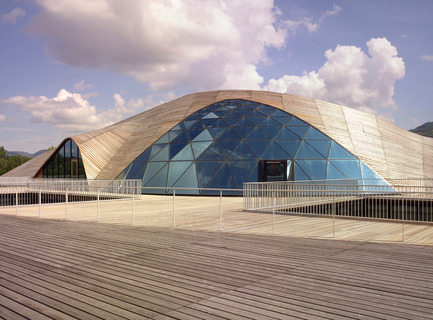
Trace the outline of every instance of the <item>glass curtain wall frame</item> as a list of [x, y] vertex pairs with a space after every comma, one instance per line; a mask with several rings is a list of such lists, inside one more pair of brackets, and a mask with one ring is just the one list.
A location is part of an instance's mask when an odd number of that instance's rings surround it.
[[[173, 127], [135, 159], [117, 178], [122, 179], [142, 179], [143, 193], [170, 194], [173, 188], [192, 188], [188, 190], [176, 190], [176, 194], [219, 194], [218, 191], [205, 190], [207, 188], [242, 189], [244, 182], [259, 182], [260, 163], [266, 160], [290, 161], [291, 174], [287, 176], [295, 181], [316, 180], [337, 181], [359, 185], [363, 185], [363, 177], [377, 178], [383, 186], [384, 180], [355, 156], [321, 131], [295, 116], [275, 107], [242, 99], [231, 99], [219, 102], [200, 109]], [[240, 191], [227, 191], [226, 194], [240, 194]]]
[[76, 143], [71, 139], [67, 139], [61, 146], [56, 153], [54, 153], [43, 167], [43, 178], [75, 179], [86, 179], [85, 171], [80, 151]]

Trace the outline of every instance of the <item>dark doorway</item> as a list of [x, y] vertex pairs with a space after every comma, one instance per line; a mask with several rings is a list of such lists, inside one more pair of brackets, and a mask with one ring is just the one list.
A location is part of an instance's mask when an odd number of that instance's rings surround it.
[[260, 168], [259, 173], [259, 182], [263, 182], [282, 181], [293, 180], [291, 171], [291, 160], [261, 160], [259, 168]]

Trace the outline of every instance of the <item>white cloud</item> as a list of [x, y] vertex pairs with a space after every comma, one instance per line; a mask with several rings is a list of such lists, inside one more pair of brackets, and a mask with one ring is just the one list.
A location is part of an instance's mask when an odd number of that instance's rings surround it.
[[2, 122], [6, 121], [6, 116], [5, 116], [1, 114], [0, 115], [0, 122]]
[[267, 61], [266, 49], [270, 47], [281, 48], [285, 43], [287, 27], [280, 26], [278, 22], [279, 12], [273, 5], [273, 0], [250, 1], [246, 0], [220, 1], [211, 0], [191, 1], [130, 0], [126, 3], [122, 1], [99, 0], [90, 2], [85, 0], [38, 0], [42, 12], [28, 25], [27, 32], [43, 35], [50, 40], [47, 49], [57, 60], [68, 65], [89, 68], [107, 68], [115, 72], [130, 75], [143, 82], [148, 82], [153, 89], [170, 89], [179, 86], [184, 89], [204, 90], [230, 86], [237, 86], [257, 88], [263, 79], [257, 74], [255, 67], [258, 63]]
[[374, 38], [367, 42], [369, 56], [359, 48], [354, 46], [338, 46], [334, 50], [330, 49], [325, 52], [326, 62], [318, 71], [312, 71], [301, 76], [286, 75], [278, 79], [270, 79], [264, 89], [274, 91], [292, 93], [334, 102], [363, 109], [396, 108], [395, 102], [393, 101], [394, 87], [396, 80], [403, 78], [405, 74], [405, 67], [403, 59], [397, 56], [397, 50], [386, 38]]
[[90, 88], [93, 88], [93, 85], [87, 83], [86, 84], [84, 80], [81, 80], [81, 81], [75, 84], [74, 85], [74, 90], [78, 91], [82, 91]]
[[313, 18], [309, 17], [304, 17], [303, 19], [299, 20], [287, 20], [286, 19], [285, 24], [289, 29], [292, 33], [296, 33], [297, 29], [302, 26], [306, 27], [310, 32], [314, 32], [318, 30], [325, 19], [331, 16], [338, 15], [342, 10], [343, 9], [339, 6], [334, 4], [332, 10], [328, 10], [323, 13], [320, 17], [316, 23], [313, 23]]
[[135, 113], [144, 107], [144, 100], [140, 99], [132, 99], [127, 102], [118, 94], [114, 94], [114, 108], [103, 112], [97, 112], [96, 107], [92, 105], [78, 93], [72, 93], [62, 88], [54, 98], [49, 98], [45, 96], [31, 97], [16, 96], [3, 100], [2, 103], [13, 105], [24, 111], [32, 114], [33, 121], [38, 122], [51, 124], [56, 128], [63, 129], [69, 133], [74, 134], [94, 130], [111, 125], [123, 119], [125, 114]]
[[16, 8], [9, 12], [10, 13], [0, 15], [0, 21], [3, 23], [16, 23], [18, 18], [26, 15], [26, 12], [20, 8]]
[[423, 55], [421, 58], [422, 60], [433, 61], [433, 55]]

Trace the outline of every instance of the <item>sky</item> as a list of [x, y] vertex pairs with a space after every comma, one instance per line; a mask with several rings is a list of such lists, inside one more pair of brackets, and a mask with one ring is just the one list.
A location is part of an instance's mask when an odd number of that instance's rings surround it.
[[35, 152], [61, 143], [64, 138], [102, 128], [161, 104], [190, 93], [223, 89], [255, 89], [294, 94], [335, 103], [362, 110], [383, 118], [405, 129], [410, 129], [433, 119], [433, 0], [423, 0], [220, 0], [0, 0], [0, 145], [11, 151]]

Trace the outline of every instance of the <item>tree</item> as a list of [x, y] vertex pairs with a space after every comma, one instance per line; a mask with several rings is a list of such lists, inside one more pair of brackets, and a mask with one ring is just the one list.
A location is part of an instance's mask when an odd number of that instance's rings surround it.
[[7, 156], [7, 152], [2, 145], [0, 148], [0, 175], [2, 175], [7, 172], [17, 167], [31, 159], [30, 157], [26, 157], [19, 155], [11, 156]]

